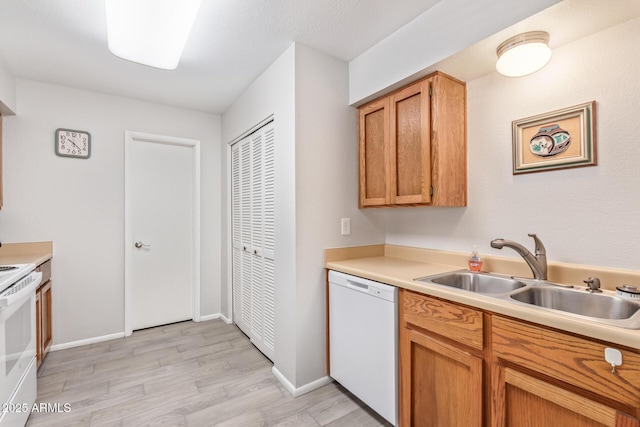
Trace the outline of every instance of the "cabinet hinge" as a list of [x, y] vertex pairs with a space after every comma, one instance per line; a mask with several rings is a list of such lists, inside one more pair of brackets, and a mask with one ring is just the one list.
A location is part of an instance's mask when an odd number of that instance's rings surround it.
[[429, 97], [432, 97], [433, 92], [432, 87], [431, 85], [429, 88]]
[[434, 190], [432, 185], [430, 188], [430, 195], [432, 198], [434, 194]]

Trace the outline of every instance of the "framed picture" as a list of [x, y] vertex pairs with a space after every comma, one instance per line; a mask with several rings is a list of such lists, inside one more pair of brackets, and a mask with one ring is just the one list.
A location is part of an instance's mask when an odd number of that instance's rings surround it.
[[556, 111], [518, 120], [512, 122], [513, 136], [513, 175], [518, 174], [597, 165], [596, 152], [595, 113], [596, 101], [586, 103]]

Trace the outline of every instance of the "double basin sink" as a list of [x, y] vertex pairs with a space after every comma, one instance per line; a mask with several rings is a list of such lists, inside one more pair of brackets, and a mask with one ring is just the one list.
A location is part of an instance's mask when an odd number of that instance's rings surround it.
[[516, 304], [523, 304], [546, 310], [558, 311], [568, 315], [628, 329], [640, 329], [640, 302], [606, 293], [591, 293], [582, 288], [573, 288], [569, 285], [561, 285], [546, 281], [513, 277], [492, 273], [478, 273], [461, 270], [452, 272], [418, 278], [414, 281], [454, 288], [496, 298]]

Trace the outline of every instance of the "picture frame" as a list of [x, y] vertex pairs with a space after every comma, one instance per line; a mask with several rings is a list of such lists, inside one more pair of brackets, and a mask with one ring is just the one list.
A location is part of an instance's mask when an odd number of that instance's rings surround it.
[[543, 114], [512, 121], [513, 163], [513, 175], [520, 174], [597, 165], [596, 140], [596, 100]]

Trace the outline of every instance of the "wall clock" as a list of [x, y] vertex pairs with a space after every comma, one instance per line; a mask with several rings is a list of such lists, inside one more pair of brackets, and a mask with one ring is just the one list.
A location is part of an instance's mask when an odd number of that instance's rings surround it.
[[55, 152], [58, 156], [84, 159], [88, 159], [91, 154], [91, 137], [89, 132], [83, 131], [59, 128], [55, 133]]

